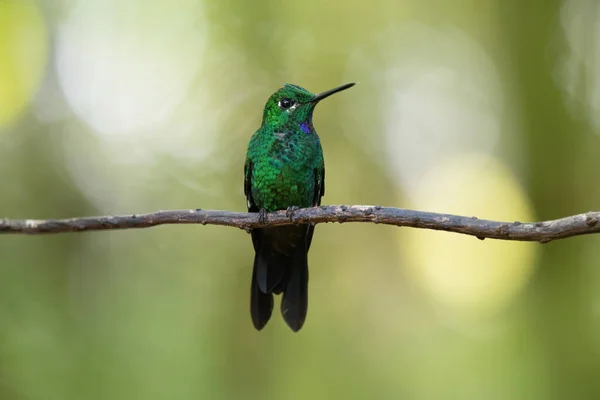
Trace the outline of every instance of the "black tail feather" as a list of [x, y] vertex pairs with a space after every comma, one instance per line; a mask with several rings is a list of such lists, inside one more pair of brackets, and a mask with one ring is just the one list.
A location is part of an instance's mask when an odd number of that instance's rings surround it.
[[265, 293], [260, 290], [257, 278], [257, 263], [258, 253], [255, 257], [251, 286], [251, 315], [253, 323], [256, 329], [260, 331], [267, 323], [271, 317], [274, 304], [273, 295], [270, 293]]
[[309, 245], [307, 240], [314, 228], [307, 225], [301, 225], [264, 229], [257, 229], [252, 232], [253, 240], [256, 253], [255, 255], [251, 291], [251, 312], [253, 323], [257, 330], [261, 330], [270, 319], [273, 308], [273, 294], [283, 293], [283, 298], [281, 304], [281, 313], [288, 326], [295, 332], [301, 329], [306, 319], [308, 303], [308, 271], [307, 254]]
[[274, 251], [269, 246], [265, 246], [256, 252], [255, 260], [258, 285], [260, 289], [263, 293], [269, 293], [274, 292], [276, 288], [281, 286], [280, 284], [284, 280], [287, 271], [286, 264], [289, 264], [288, 257], [284, 254], [278, 253]]
[[284, 290], [283, 298], [281, 304], [281, 312], [284, 319], [288, 326], [295, 332], [299, 331], [302, 327], [306, 319], [308, 304], [308, 274], [307, 253], [299, 250], [292, 260], [288, 277], [287, 284]]

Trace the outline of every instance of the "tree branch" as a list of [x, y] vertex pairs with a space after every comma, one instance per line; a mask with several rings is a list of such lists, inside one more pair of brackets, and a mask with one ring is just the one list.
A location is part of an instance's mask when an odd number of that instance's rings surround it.
[[212, 210], [186, 210], [160, 211], [149, 214], [93, 217], [47, 220], [22, 220], [4, 219], [0, 220], [0, 233], [27, 234], [40, 234], [142, 228], [168, 224], [189, 224], [216, 225], [237, 227], [248, 231], [253, 228], [282, 226], [301, 223], [350, 222], [369, 222], [390, 225], [452, 232], [474, 236], [482, 240], [486, 238], [519, 241], [534, 241], [545, 243], [553, 240], [600, 232], [600, 212], [590, 212], [549, 221], [531, 223], [491, 221], [470, 217], [375, 206], [345, 206], [326, 206], [270, 213], [266, 215], [266, 221], [259, 221], [259, 213], [248, 213]]

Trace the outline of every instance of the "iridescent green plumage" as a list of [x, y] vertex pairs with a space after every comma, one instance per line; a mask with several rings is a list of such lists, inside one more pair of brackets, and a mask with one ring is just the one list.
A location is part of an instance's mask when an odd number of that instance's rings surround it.
[[[354, 85], [349, 84], [315, 95], [298, 86], [286, 84], [269, 98], [264, 110], [262, 125], [250, 140], [244, 170], [245, 175], [244, 188], [249, 212], [285, 210], [294, 207], [309, 207], [319, 205], [324, 192], [325, 172], [323, 154], [319, 138], [312, 124], [313, 111], [318, 102], [332, 94]], [[281, 312], [286, 322], [293, 331], [298, 331], [303, 325], [306, 316], [308, 301], [308, 271], [307, 256], [315, 226], [307, 224], [301, 225], [251, 230], [255, 253], [251, 291], [251, 312], [253, 323], [258, 330], [262, 329], [271, 317], [273, 305], [273, 294], [283, 293]]]

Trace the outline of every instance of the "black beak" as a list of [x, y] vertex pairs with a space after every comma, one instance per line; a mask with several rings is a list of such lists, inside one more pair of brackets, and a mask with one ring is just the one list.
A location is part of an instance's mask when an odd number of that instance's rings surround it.
[[311, 102], [316, 103], [334, 94], [347, 89], [348, 89], [356, 84], [354, 83], [348, 83], [318, 94], [311, 100]]

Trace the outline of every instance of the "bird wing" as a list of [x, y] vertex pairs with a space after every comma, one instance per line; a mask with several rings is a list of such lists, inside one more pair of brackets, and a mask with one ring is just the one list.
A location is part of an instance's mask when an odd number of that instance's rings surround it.
[[[313, 206], [321, 206], [321, 199], [325, 192], [325, 169], [323, 164], [321, 167], [314, 170], [315, 181], [315, 185], [313, 201]], [[309, 249], [311, 244], [314, 231], [314, 225], [310, 224], [307, 231], [307, 252]]]
[[[244, 193], [246, 197], [247, 202], [247, 206], [248, 212], [259, 212], [259, 207], [256, 205], [252, 196], [251, 184], [253, 163], [248, 159], [246, 159], [244, 170]], [[251, 235], [255, 251], [257, 251], [263, 235], [261, 229], [254, 229], [251, 231]]]
[[315, 197], [313, 202], [313, 206], [321, 206], [321, 199], [325, 193], [325, 170], [324, 165], [319, 168], [315, 169]]
[[259, 210], [254, 201], [252, 197], [251, 183], [252, 177], [252, 173], [253, 163], [247, 158], [244, 167], [244, 193], [246, 197], [247, 202], [247, 206], [248, 212], [258, 212]]

